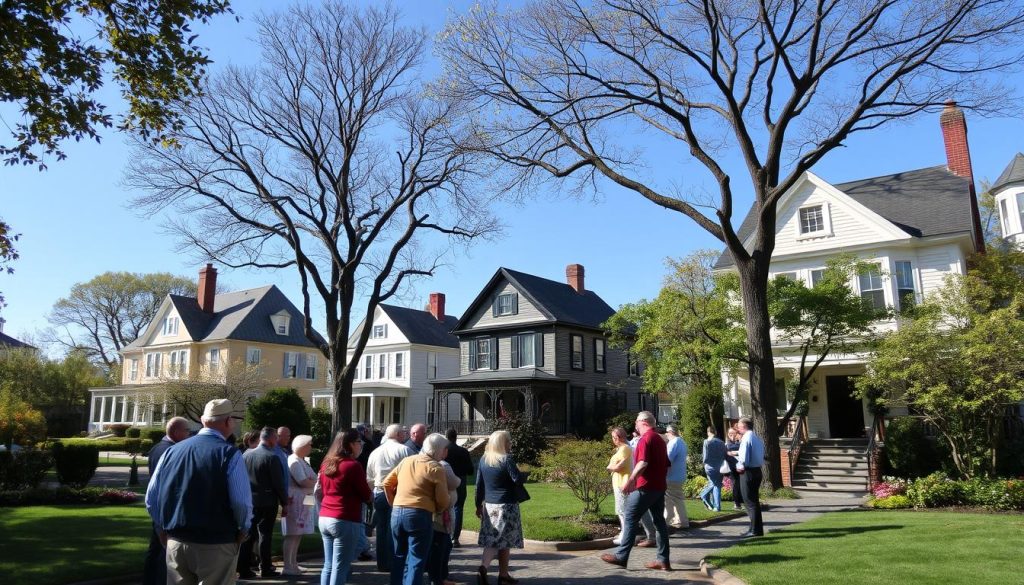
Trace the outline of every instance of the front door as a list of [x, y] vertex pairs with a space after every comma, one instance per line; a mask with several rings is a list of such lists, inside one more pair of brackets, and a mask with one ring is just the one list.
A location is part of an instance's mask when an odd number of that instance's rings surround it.
[[863, 408], [861, 399], [853, 396], [853, 376], [826, 376], [826, 386], [830, 436], [834, 438], [860, 438], [865, 436]]

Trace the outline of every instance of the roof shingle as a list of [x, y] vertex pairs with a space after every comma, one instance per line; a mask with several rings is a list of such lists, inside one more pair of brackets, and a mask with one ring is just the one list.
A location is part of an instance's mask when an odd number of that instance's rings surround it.
[[1024, 182], [1024, 153], [1017, 153], [990, 188], [992, 192], [998, 191], [1003, 187], [1016, 183]]

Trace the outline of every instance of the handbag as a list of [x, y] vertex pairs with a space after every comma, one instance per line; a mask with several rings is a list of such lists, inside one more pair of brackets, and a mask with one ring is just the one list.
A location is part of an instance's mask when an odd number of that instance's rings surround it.
[[728, 461], [723, 461], [719, 469], [719, 473], [723, 475], [727, 475], [731, 473], [731, 469], [728, 463]]

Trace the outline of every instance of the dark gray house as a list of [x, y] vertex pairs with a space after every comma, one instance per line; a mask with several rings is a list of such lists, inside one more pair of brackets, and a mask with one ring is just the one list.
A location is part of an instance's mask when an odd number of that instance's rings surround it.
[[458, 377], [433, 381], [437, 409], [434, 429], [456, 428], [461, 434], [476, 435], [490, 433], [495, 420], [504, 414], [525, 413], [539, 420], [551, 434], [562, 435], [601, 423], [609, 415], [628, 410], [656, 409], [657, 397], [642, 393], [638, 365], [630, 362], [626, 351], [610, 348], [601, 324], [616, 312], [595, 293], [584, 288], [584, 266], [573, 263], [566, 268], [566, 282], [558, 282], [500, 267], [469, 307], [452, 332], [459, 338], [460, 366]]

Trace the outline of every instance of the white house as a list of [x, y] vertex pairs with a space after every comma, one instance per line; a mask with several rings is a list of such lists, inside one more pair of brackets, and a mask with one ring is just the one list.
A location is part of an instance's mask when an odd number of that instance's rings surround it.
[[[378, 428], [394, 422], [409, 425], [420, 422], [432, 424], [433, 396], [431, 381], [456, 376], [459, 371], [459, 341], [451, 332], [459, 321], [455, 316], [445, 315], [445, 296], [440, 293], [430, 293], [429, 311], [384, 304], [379, 304], [370, 320], [371, 332], [353, 384], [352, 413], [353, 424], [362, 422]], [[333, 409], [333, 397], [330, 390], [314, 391], [313, 405]], [[349, 341], [350, 348], [366, 324], [366, 318], [356, 328]]]
[[1024, 154], [1018, 152], [991, 187], [999, 217], [999, 226], [1004, 239], [1020, 247], [1024, 247]]
[[[908, 303], [918, 303], [942, 286], [947, 275], [966, 273], [968, 256], [983, 246], [963, 112], [950, 102], [940, 117], [948, 164], [843, 183], [833, 184], [808, 171], [779, 201], [776, 226], [777, 242], [771, 261], [770, 278], [781, 276], [801, 280], [812, 287], [821, 276], [827, 260], [836, 255], [850, 253], [876, 264], [878, 269], [854, 278], [853, 288], [865, 301], [880, 307], [905, 308]], [[865, 445], [873, 419], [864, 400], [851, 395], [852, 379], [865, 371], [867, 351], [827, 356], [810, 382], [807, 421], [808, 436], [822, 445], [845, 441]], [[724, 372], [726, 416], [733, 419], [750, 413], [750, 387], [745, 370]], [[773, 338], [779, 414], [787, 407], [784, 385], [800, 366], [800, 357], [791, 343]], [[738, 232], [741, 239], [750, 242], [755, 219], [749, 214]], [[901, 321], [897, 318], [874, 324], [879, 332], [899, 329]], [[732, 258], [725, 252], [715, 265], [717, 270], [731, 270]], [[809, 486], [813, 474], [805, 474], [803, 485], [798, 471], [794, 484]], [[824, 480], [817, 485], [829, 487]]]

